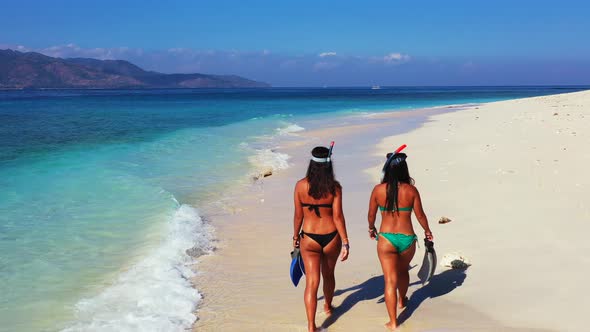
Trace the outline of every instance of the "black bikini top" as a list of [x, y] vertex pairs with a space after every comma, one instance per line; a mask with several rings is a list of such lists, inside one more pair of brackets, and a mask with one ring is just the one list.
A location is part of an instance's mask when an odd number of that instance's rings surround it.
[[302, 207], [308, 207], [309, 211], [314, 211], [318, 217], [321, 217], [319, 208], [321, 207], [328, 208], [332, 208], [332, 204], [317, 204], [301, 203]]

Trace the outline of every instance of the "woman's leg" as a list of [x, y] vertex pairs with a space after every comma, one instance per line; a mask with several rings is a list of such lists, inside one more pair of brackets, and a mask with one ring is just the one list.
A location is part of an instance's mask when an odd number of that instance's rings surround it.
[[307, 236], [304, 236], [300, 242], [301, 253], [305, 267], [306, 277], [305, 275], [306, 285], [304, 295], [304, 301], [306, 309], [306, 313], [308, 322], [308, 331], [316, 331], [315, 317], [317, 306], [317, 292], [319, 287], [321, 259], [322, 254], [321, 251], [321, 246], [316, 242]]
[[407, 293], [409, 285], [409, 271], [408, 267], [415, 253], [416, 247], [416, 241], [411, 246], [400, 254], [399, 255], [397, 270], [398, 274], [398, 288], [399, 292], [398, 305], [399, 308], [404, 308], [406, 305], [405, 300]]
[[395, 249], [390, 242], [383, 237], [379, 237], [377, 248], [379, 260], [380, 260], [384, 276], [385, 286], [385, 300], [386, 306], [390, 320], [389, 322], [385, 324], [387, 328], [394, 330], [393, 329], [397, 328], [397, 299], [398, 277], [397, 271], [399, 256]]
[[327, 314], [331, 314], [332, 306], [332, 300], [334, 295], [335, 285], [335, 275], [334, 277], [335, 268], [341, 249], [341, 241], [339, 236], [336, 236], [323, 250], [322, 262], [321, 263], [321, 268], [323, 283], [323, 289], [325, 302], [324, 305], [324, 310]]

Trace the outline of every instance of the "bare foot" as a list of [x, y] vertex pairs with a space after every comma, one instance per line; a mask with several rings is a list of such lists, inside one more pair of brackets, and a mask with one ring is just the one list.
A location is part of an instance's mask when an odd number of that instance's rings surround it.
[[392, 331], [396, 330], [397, 328], [397, 323], [395, 322], [391, 322], [391, 321], [387, 323], [386, 322], [385, 327], [388, 329]]
[[406, 295], [405, 297], [401, 298], [400, 296], [398, 306], [401, 310], [401, 308], [405, 308], [407, 306], [408, 298]]
[[331, 305], [325, 304], [324, 305], [324, 313], [328, 316], [330, 316], [332, 314], [333, 308]]

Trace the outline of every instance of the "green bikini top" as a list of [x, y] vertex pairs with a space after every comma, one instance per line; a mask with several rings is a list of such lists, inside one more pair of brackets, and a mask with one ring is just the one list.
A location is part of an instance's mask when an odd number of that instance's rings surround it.
[[[396, 210], [399, 211], [404, 211], [411, 212], [413, 208], [413, 207], [400, 207]], [[379, 206], [379, 210], [382, 211], [395, 211], [393, 210], [389, 210], [384, 206]]]

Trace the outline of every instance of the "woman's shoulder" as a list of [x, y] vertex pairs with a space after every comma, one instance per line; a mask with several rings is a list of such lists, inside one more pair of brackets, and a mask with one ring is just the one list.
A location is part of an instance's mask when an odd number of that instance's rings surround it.
[[374, 190], [381, 190], [386, 189], [387, 185], [386, 183], [379, 183], [374, 186]]
[[384, 183], [380, 183], [376, 185], [375, 185], [373, 189], [373, 193], [378, 195], [381, 194], [385, 194], [387, 189], [387, 185]]
[[409, 193], [417, 193], [418, 191], [418, 190], [415, 185], [407, 183], [400, 183], [400, 189], [405, 191]]
[[301, 179], [296, 182], [296, 186], [304, 185], [308, 183], [308, 182], [307, 178], [303, 178]]

